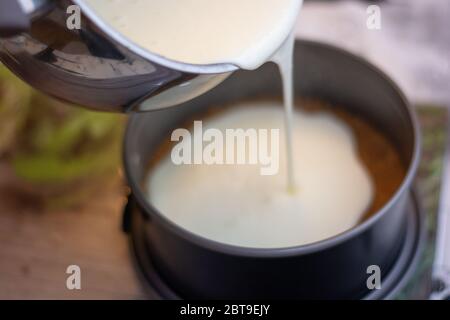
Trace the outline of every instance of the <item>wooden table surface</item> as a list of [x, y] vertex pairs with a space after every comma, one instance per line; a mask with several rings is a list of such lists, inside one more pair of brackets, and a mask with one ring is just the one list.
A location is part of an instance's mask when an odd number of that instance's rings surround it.
[[[121, 229], [122, 209], [125, 201], [123, 184], [119, 178], [102, 189], [98, 188], [82, 206], [63, 210], [44, 210], [39, 204], [29, 199], [25, 200], [11, 187], [15, 182], [10, 169], [4, 164], [0, 164], [0, 299], [143, 299], [152, 297], [138, 279], [130, 254], [128, 239]], [[69, 265], [78, 265], [81, 269], [81, 290], [67, 290], [66, 285], [66, 270]]]

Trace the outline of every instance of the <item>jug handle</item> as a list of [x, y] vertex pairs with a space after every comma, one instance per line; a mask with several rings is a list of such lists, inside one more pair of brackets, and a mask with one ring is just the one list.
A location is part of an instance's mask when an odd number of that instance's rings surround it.
[[0, 37], [9, 37], [14, 36], [26, 31], [30, 28], [30, 20], [28, 16], [23, 9], [17, 0], [0, 0]]

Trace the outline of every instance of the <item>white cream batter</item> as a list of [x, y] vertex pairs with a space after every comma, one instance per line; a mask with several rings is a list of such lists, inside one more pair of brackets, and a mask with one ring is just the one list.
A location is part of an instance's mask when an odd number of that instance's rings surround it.
[[136, 44], [143, 48], [172, 60], [194, 64], [233, 63], [244, 69], [255, 69], [268, 60], [282, 44], [292, 30], [301, 5], [302, 0], [84, 0], [99, 16], [111, 26]]
[[[358, 158], [356, 144], [351, 131], [345, 123], [329, 114], [312, 115], [294, 111], [292, 120], [293, 126], [292, 153], [295, 166], [296, 193], [286, 193], [287, 168], [284, 159], [286, 153], [284, 135], [280, 134], [280, 172], [273, 176], [261, 176], [258, 165], [174, 165], [169, 155], [158, 163], [148, 177], [148, 198], [158, 211], [183, 228], [201, 236], [221, 242], [234, 245], [263, 248], [288, 247], [316, 242], [336, 235], [353, 227], [359, 222], [370, 204], [373, 193], [370, 177]], [[284, 110], [273, 103], [255, 103], [242, 105], [203, 121], [203, 128], [217, 128], [221, 130], [232, 128], [279, 128], [284, 131]]]

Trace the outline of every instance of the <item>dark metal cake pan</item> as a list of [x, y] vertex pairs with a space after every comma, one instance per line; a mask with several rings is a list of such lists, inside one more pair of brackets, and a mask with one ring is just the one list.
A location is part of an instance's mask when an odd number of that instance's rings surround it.
[[375, 214], [354, 228], [337, 236], [309, 245], [276, 249], [254, 249], [228, 245], [205, 239], [174, 224], [148, 202], [142, 185], [147, 173], [148, 164], [162, 140], [186, 119], [197, 113], [226, 104], [264, 95], [280, 96], [281, 92], [281, 83], [275, 66], [270, 63], [253, 72], [237, 72], [222, 84], [205, 95], [175, 108], [132, 116], [126, 134], [124, 146], [125, 171], [140, 218], [130, 222], [139, 224], [145, 249], [151, 258], [152, 266], [162, 281], [180, 297], [200, 299], [294, 298], [301, 299], [358, 299], [367, 297], [370, 293], [366, 283], [368, 277], [367, 268], [371, 265], [379, 266], [384, 280], [393, 269], [406, 243], [411, 189], [418, 165], [420, 152], [420, 138], [417, 120], [406, 99], [396, 85], [382, 72], [364, 60], [345, 51], [328, 45], [306, 41], [297, 41], [294, 55], [295, 95], [316, 98], [344, 107], [346, 111], [359, 116], [385, 134], [393, 143], [400, 155], [407, 172], [403, 182], [391, 199]]

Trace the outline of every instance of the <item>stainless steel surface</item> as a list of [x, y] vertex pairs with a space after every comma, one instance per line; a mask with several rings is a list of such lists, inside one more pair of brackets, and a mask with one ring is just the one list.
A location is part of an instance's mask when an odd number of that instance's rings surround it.
[[[40, 17], [34, 18], [29, 32], [10, 39], [0, 39], [0, 60], [21, 78], [36, 88], [46, 93], [67, 101], [98, 110], [122, 112], [155, 110], [175, 105], [189, 100], [211, 89], [228, 77], [237, 67], [231, 64], [199, 65], [186, 64], [169, 60], [141, 48], [110, 28], [107, 24], [99, 19], [83, 0], [54, 0], [50, 11], [45, 11]], [[77, 4], [82, 9], [81, 30], [68, 30], [66, 23], [68, 16], [66, 12], [68, 5]], [[29, 14], [36, 14], [38, 9], [43, 8], [51, 2], [40, 0], [22, 0], [21, 4]]]
[[444, 160], [444, 166], [440, 199], [440, 204], [438, 218], [438, 226], [436, 242], [435, 257], [433, 269], [433, 278], [435, 285], [434, 291], [431, 295], [430, 298], [434, 300], [450, 300], [450, 130], [447, 137], [447, 145], [446, 154]]
[[46, 0], [17, 0], [18, 2], [21, 6], [24, 12], [29, 15], [32, 16], [39, 14], [44, 8], [52, 6], [52, 1]]

